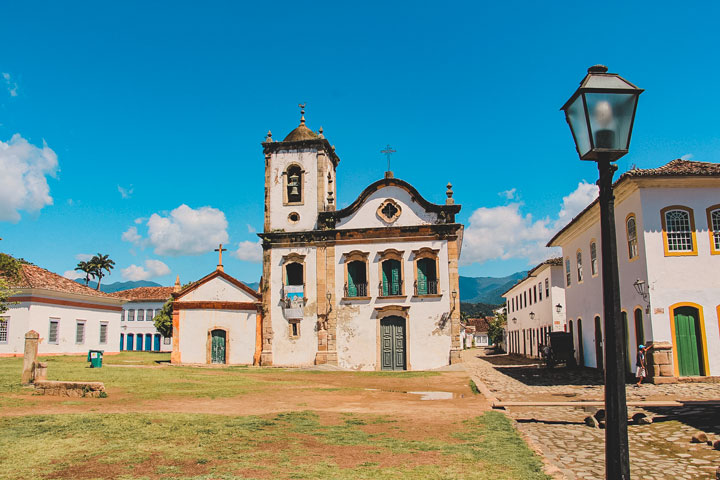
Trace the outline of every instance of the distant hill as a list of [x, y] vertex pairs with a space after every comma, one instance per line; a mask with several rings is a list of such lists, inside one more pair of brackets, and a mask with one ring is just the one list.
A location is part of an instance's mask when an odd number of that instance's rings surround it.
[[[100, 288], [101, 291], [107, 293], [111, 293], [124, 290], [141, 287], [156, 287], [163, 286], [155, 282], [142, 280], [140, 281], [135, 281], [117, 282], [106, 284], [101, 283]], [[91, 281], [88, 286], [92, 288], [96, 288], [98, 282]], [[76, 282], [84, 285], [85, 281], [82, 279], [75, 279]]]
[[482, 303], [494, 305], [505, 303], [501, 295], [506, 291], [527, 275], [527, 271], [520, 271], [506, 277], [459, 277], [460, 295], [461, 302], [470, 303]]

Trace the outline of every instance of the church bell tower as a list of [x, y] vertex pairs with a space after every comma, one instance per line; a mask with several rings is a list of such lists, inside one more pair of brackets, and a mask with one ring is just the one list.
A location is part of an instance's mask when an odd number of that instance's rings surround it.
[[305, 104], [300, 104], [301, 112], [300, 124], [281, 141], [274, 141], [270, 131], [262, 144], [265, 158], [265, 208], [264, 229], [266, 233], [278, 231], [294, 232], [318, 230], [318, 212], [335, 210], [336, 186], [336, 169], [339, 159], [334, 149], [324, 137], [322, 126], [317, 133], [308, 128], [305, 123]]

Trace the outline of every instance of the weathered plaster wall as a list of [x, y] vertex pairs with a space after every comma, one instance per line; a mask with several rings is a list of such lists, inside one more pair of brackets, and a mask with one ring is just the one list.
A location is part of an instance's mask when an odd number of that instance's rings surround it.
[[336, 228], [341, 229], [384, 227], [388, 225], [376, 212], [385, 199], [394, 199], [401, 206], [401, 216], [391, 225], [396, 226], [405, 226], [429, 224], [437, 223], [437, 214], [428, 213], [419, 205], [415, 202], [407, 191], [401, 188], [393, 186], [381, 188], [370, 195], [359, 209], [353, 214], [339, 221]]
[[[314, 230], [317, 222], [318, 203], [317, 160], [318, 156], [315, 148], [289, 151], [282, 150], [272, 154], [270, 169], [270, 193], [269, 197], [270, 205], [270, 230], [299, 231]], [[292, 164], [299, 164], [305, 172], [302, 177], [303, 191], [303, 203], [299, 205], [284, 205], [284, 181], [283, 172]], [[297, 212], [301, 219], [296, 223], [288, 222], [288, 215], [292, 212]]]

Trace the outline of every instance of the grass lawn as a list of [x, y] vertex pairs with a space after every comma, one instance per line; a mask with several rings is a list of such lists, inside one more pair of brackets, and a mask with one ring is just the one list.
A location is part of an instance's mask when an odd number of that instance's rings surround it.
[[[83, 357], [48, 357], [48, 379], [105, 381], [108, 399], [38, 397], [18, 383], [21, 359], [0, 358], [0, 479], [146, 479], [167, 478], [190, 479], [270, 478], [347, 479], [547, 479], [539, 459], [528, 448], [506, 418], [498, 412], [482, 412], [463, 372], [362, 373], [305, 371], [289, 369], [158, 367], [155, 360], [166, 360], [167, 355], [128, 353], [107, 357], [103, 369], [87, 369]], [[445, 388], [453, 393], [454, 400], [421, 402], [411, 391]]]

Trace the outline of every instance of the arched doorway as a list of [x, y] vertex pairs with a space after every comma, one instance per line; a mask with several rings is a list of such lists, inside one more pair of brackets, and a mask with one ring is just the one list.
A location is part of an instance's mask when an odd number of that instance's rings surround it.
[[226, 330], [215, 329], [210, 332], [211, 341], [210, 344], [211, 352], [210, 359], [213, 364], [226, 364]]
[[701, 318], [699, 309], [691, 306], [681, 306], [673, 309], [673, 313], [675, 344], [677, 355], [677, 361], [678, 373], [680, 377], [693, 376], [702, 376], [706, 374], [705, 372]]
[[622, 311], [623, 337], [623, 349], [625, 357], [625, 363], [626, 375], [632, 375], [631, 364], [631, 354], [629, 348], [630, 343], [629, 338], [629, 333], [628, 316], [626, 311]]
[[596, 364], [597, 369], [603, 369], [603, 338], [601, 320], [599, 316], [594, 317], [595, 331], [595, 342]]
[[582, 322], [581, 318], [577, 318], [577, 328], [578, 350], [578, 366], [585, 367], [584, 354], [583, 334], [582, 329]]
[[381, 361], [381, 370], [406, 370], [406, 338], [405, 319], [398, 316], [388, 316], [380, 319]]
[[134, 340], [134, 334], [132, 333], [128, 334], [127, 335], [126, 351], [131, 351], [133, 350]]

